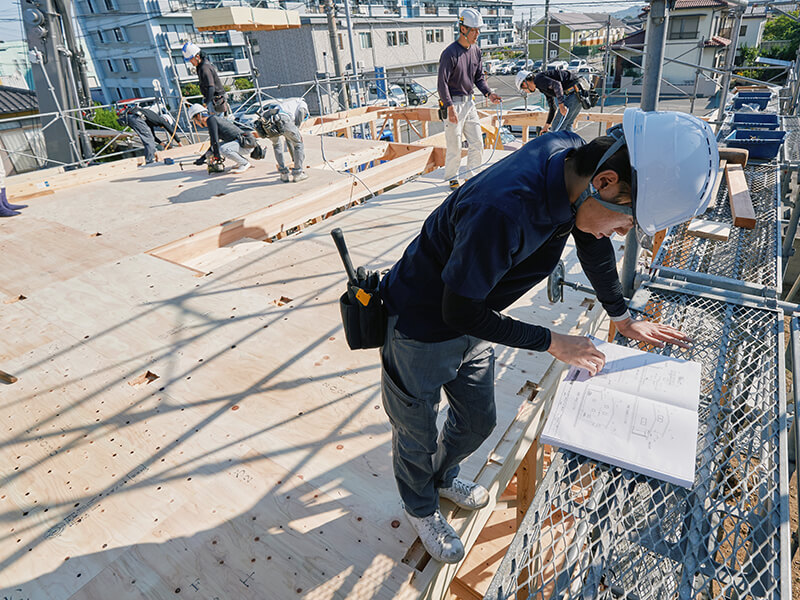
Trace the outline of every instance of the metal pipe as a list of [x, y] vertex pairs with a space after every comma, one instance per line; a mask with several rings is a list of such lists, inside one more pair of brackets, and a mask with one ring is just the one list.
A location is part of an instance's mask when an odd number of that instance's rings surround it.
[[[798, 221], [800, 221], [800, 193], [795, 193], [795, 197], [790, 215], [790, 219], [784, 236], [784, 240], [782, 248], [782, 256], [784, 263], [788, 263], [788, 259], [793, 253], [793, 244], [797, 230], [798, 225]], [[785, 275], [785, 271], [789, 264], [786, 264], [784, 271], [784, 277]]]
[[[653, 111], [657, 109], [663, 63], [663, 59], [669, 15], [665, 0], [653, 0], [648, 18], [645, 46], [646, 50], [642, 91], [641, 108], [646, 111]], [[626, 236], [625, 246], [621, 278], [624, 295], [629, 298], [633, 296], [635, 275], [639, 252], [639, 246], [634, 227]]]
[[[794, 420], [793, 424], [794, 428], [795, 456], [795, 476], [797, 488], [797, 497], [799, 503], [800, 501], [800, 469], [797, 468], [800, 463], [800, 423], [798, 423], [798, 417], [800, 417], [800, 386], [797, 379], [800, 374], [800, 318], [794, 316], [791, 320], [792, 375], [792, 387], [794, 406]], [[796, 544], [800, 546], [800, 523], [796, 530]]]
[[[737, 8], [735, 12], [735, 19], [733, 29], [731, 42], [728, 49], [722, 84], [720, 92], [720, 100], [718, 110], [718, 115], [722, 115], [725, 109], [732, 71], [734, 67], [734, 62], [738, 44], [739, 35], [744, 8]], [[718, 133], [722, 125], [718, 124], [714, 130]], [[745, 0], [744, 7], [747, 4]]]

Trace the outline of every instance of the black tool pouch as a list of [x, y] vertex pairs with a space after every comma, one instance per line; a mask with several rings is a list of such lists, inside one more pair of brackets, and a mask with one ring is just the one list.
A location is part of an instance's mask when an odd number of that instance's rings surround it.
[[378, 288], [379, 276], [378, 272], [369, 272], [365, 279], [359, 281], [359, 287], [348, 283], [348, 291], [341, 296], [339, 301], [344, 331], [347, 343], [351, 350], [377, 348], [383, 345], [385, 338], [388, 316]]
[[441, 121], [446, 121], [448, 117], [448, 111], [441, 101], [439, 103], [438, 116]]

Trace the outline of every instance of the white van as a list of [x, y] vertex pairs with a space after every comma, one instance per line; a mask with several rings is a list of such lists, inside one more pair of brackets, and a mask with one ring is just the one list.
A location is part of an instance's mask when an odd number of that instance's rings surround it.
[[501, 61], [497, 59], [490, 59], [483, 61], [484, 70], [486, 74], [492, 75], [497, 74], [497, 68], [501, 63]]

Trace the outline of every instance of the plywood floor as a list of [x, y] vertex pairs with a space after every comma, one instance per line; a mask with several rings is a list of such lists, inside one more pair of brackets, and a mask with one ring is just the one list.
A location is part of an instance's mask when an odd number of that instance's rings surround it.
[[[0, 303], [0, 336], [0, 368], [19, 377], [17, 384], [0, 386], [0, 597], [19, 599], [232, 598], [414, 598], [429, 585], [435, 569], [417, 570], [414, 534], [404, 517], [391, 472], [390, 429], [380, 401], [378, 351], [350, 352], [344, 343], [336, 301], [344, 285], [344, 273], [328, 233], [335, 225], [344, 229], [355, 263], [378, 269], [390, 266], [417, 232], [423, 219], [447, 194], [439, 172], [423, 176], [293, 236], [216, 262], [211, 274], [198, 278], [192, 271], [145, 254], [148, 250], [344, 175], [312, 167], [309, 180], [296, 185], [280, 184], [266, 160], [244, 175], [208, 179], [203, 169], [158, 166], [34, 199], [21, 216], [0, 221]], [[502, 462], [511, 425], [525, 401], [518, 393], [527, 382], [538, 382], [551, 365], [550, 356], [498, 347], [498, 425], [492, 437], [465, 463], [464, 475], [478, 476], [489, 461]], [[510, 313], [566, 332], [581, 322], [589, 304], [581, 294], [567, 292], [567, 302], [550, 306], [541, 286], [517, 303]], [[569, 272], [577, 270], [573, 248], [565, 256]], [[350, 152], [357, 141], [346, 141], [338, 154]], [[336, 156], [335, 140], [325, 150]]]

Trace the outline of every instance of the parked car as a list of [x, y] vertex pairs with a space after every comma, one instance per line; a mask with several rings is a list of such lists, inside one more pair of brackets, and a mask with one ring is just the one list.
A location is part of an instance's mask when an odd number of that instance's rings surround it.
[[369, 105], [386, 105], [394, 107], [406, 105], [406, 97], [402, 88], [396, 84], [389, 85], [384, 98], [379, 97], [377, 87], [375, 83], [371, 83], [368, 87], [367, 92], [367, 99], [366, 103]]
[[502, 63], [497, 67], [497, 73], [500, 74], [506, 75], [510, 74], [510, 70], [513, 64], [511, 61], [507, 61]]
[[531, 70], [536, 71], [540, 70], [542, 67], [542, 60], [535, 60], [531, 66]]
[[509, 70], [509, 74], [515, 74], [526, 67], [526, 59], [519, 59], [513, 63]]
[[567, 69], [574, 72], [582, 68], [588, 68], [588, 62], [584, 59], [572, 59], [568, 64]]
[[397, 81], [393, 85], [398, 87], [403, 91], [409, 105], [414, 106], [427, 104], [429, 96], [429, 91], [415, 81], [405, 80], [407, 81]]
[[556, 60], [558, 61], [554, 61], [547, 64], [547, 69], [565, 69], [568, 67], [568, 63], [566, 61], [562, 60]]
[[497, 73], [498, 66], [501, 64], [501, 61], [497, 59], [488, 59], [483, 61], [484, 71], [487, 74], [493, 75]]

